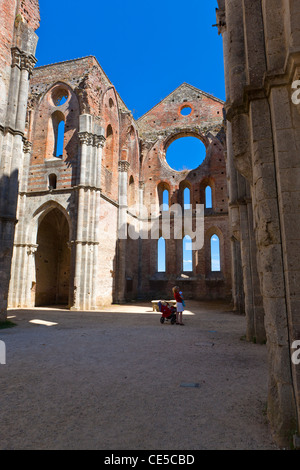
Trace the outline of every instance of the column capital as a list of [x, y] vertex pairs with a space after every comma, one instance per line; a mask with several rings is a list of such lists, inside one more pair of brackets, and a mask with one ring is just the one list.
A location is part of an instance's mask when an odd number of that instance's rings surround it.
[[32, 146], [32, 142], [31, 142], [26, 139], [24, 139], [23, 142], [23, 152], [26, 153], [26, 154], [31, 152]]
[[103, 147], [105, 143], [106, 140], [104, 136], [95, 134], [85, 131], [84, 132], [80, 132], [78, 133], [78, 137], [81, 143], [81, 144], [85, 144], [90, 146], [99, 147]]
[[78, 135], [78, 137], [82, 145], [83, 144], [90, 145], [90, 146], [93, 145], [94, 141], [94, 135], [88, 132], [79, 132]]
[[31, 54], [27, 54], [26, 52], [22, 51], [17, 47], [12, 47], [11, 51], [12, 55], [12, 68], [17, 67], [21, 70], [27, 70], [29, 74], [30, 76], [37, 61], [37, 59]]
[[104, 136], [100, 135], [94, 135], [94, 145], [99, 148], [103, 148], [106, 141], [106, 138]]
[[130, 165], [131, 164], [127, 161], [123, 160], [119, 160], [118, 165], [118, 171], [121, 172], [128, 172]]

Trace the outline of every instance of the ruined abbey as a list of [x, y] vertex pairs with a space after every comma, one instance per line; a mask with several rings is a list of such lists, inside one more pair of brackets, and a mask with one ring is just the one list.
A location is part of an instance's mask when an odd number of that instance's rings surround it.
[[[74, 310], [95, 310], [114, 303], [170, 297], [172, 285], [179, 284], [188, 299], [227, 299], [237, 314], [245, 314], [247, 322], [246, 340], [267, 344], [269, 372], [268, 416], [277, 442], [284, 446], [293, 438], [297, 442], [300, 430], [300, 366], [292, 361], [293, 344], [300, 339], [300, 245], [298, 228], [300, 224], [300, 106], [292, 101], [293, 85], [300, 77], [300, 5], [294, 0], [218, 0], [216, 33], [223, 36], [226, 92], [226, 103], [185, 82], [136, 121], [94, 56], [38, 67], [36, 64], [37, 31], [40, 21], [38, 0], [6, 0], [0, 11], [0, 317], [3, 322], [7, 317], [7, 308], [27, 308], [60, 304]], [[205, 160], [196, 169], [177, 171], [170, 167], [166, 159], [167, 148], [177, 139], [189, 136], [198, 138], [206, 147]], [[183, 240], [193, 236], [199, 206], [203, 207], [203, 239], [200, 247], [191, 252], [191, 269], [185, 269], [183, 257]], [[218, 238], [220, 266], [212, 269], [211, 237]], [[177, 224], [178, 211], [182, 215], [188, 213], [192, 222], [189, 227]], [[142, 236], [139, 228], [150, 219], [156, 223], [155, 237], [147, 227]], [[165, 267], [158, 269], [158, 248], [161, 242], [164, 246]], [[160, 224], [167, 212], [171, 235], [167, 238]], [[120, 237], [120, 228], [126, 228], [127, 237]]]

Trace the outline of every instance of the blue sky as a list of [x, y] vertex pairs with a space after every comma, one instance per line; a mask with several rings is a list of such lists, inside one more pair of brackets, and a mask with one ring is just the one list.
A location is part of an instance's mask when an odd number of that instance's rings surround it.
[[222, 40], [217, 31], [212, 25], [216, 23], [215, 9], [218, 3], [214, 0], [203, 1], [191, 0], [184, 3], [178, 0], [153, 0], [149, 3], [135, 0], [117, 0], [113, 2], [102, 2], [98, 0], [85, 0], [84, 2], [76, 0], [40, 0], [41, 25], [37, 32], [39, 39], [36, 56], [38, 60], [37, 66], [91, 55], [95, 56], [127, 106], [133, 113], [136, 120], [184, 82], [188, 83], [221, 99], [225, 99]]
[[[135, 0], [117, 0], [113, 2], [66, 0], [40, 0], [41, 25], [37, 32], [39, 39], [36, 55], [38, 61], [37, 66], [78, 58], [90, 55], [95, 56], [127, 106], [133, 113], [135, 119], [139, 118], [184, 82], [188, 83], [225, 101], [222, 37], [218, 35], [217, 27], [212, 27], [216, 22], [215, 8], [218, 6], [215, 0], [202, 1], [192, 0], [184, 2], [177, 0], [153, 0], [149, 3]], [[177, 171], [196, 168], [205, 158], [205, 149], [199, 140], [192, 137], [188, 137], [174, 142], [168, 149], [167, 160], [170, 166]]]
[[[102, 2], [98, 0], [40, 0], [41, 25], [37, 32], [39, 39], [36, 55], [38, 61], [37, 66], [94, 55], [132, 113], [135, 119], [139, 118], [184, 82], [188, 83], [225, 101], [225, 95], [222, 38], [218, 34], [217, 28], [212, 26], [216, 21], [215, 9], [217, 5], [216, 0], [201, 1], [191, 0], [184, 2], [177, 0], [153, 0], [149, 3], [135, 0], [116, 0], [112, 2]], [[189, 137], [176, 140], [169, 148], [167, 154], [167, 162], [176, 170], [196, 168], [204, 160], [205, 152], [203, 144], [197, 139]], [[190, 256], [186, 256], [188, 264]]]

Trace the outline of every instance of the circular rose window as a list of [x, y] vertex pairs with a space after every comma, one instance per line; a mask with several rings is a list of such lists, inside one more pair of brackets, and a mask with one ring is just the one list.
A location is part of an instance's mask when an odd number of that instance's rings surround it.
[[57, 88], [56, 88], [52, 91], [51, 98], [54, 106], [58, 107], [61, 106], [67, 102], [69, 98], [69, 93], [66, 89], [59, 87]]

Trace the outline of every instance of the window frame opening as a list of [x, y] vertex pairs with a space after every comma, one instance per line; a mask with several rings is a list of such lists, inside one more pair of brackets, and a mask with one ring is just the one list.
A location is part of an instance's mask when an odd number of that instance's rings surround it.
[[[210, 271], [213, 273], [219, 273], [222, 271], [221, 266], [221, 241], [219, 236], [215, 233], [210, 237]], [[216, 241], [218, 243], [217, 247], [213, 247], [212, 243]], [[216, 239], [218, 240], [214, 240], [214, 237], [218, 238]]]
[[[186, 234], [182, 241], [182, 271], [185, 273], [192, 273], [194, 269], [193, 255], [192, 244], [192, 240], [190, 236]], [[190, 248], [185, 245], [189, 245], [190, 243]], [[185, 259], [187, 255], [188, 259]]]
[[[213, 209], [213, 196], [212, 187], [210, 185], [206, 185], [204, 193], [205, 193], [205, 209]], [[209, 202], [208, 204], [208, 200], [209, 198]], [[209, 192], [209, 196], [208, 194]]]
[[201, 166], [205, 161], [207, 154], [207, 148], [203, 140], [198, 135], [187, 133], [181, 133], [171, 137], [166, 144], [164, 150], [164, 155], [167, 165], [173, 170], [179, 172], [188, 170], [191, 171]]
[[166, 241], [162, 236], [158, 239], [157, 244], [157, 272], [160, 273], [166, 273]]
[[51, 116], [52, 127], [53, 131], [53, 157], [58, 158], [63, 158], [64, 152], [65, 129], [65, 117], [63, 113], [59, 111], [55, 111]]
[[186, 186], [183, 191], [183, 206], [184, 210], [189, 210], [192, 208], [191, 199], [191, 189], [187, 186]]
[[52, 173], [48, 175], [48, 188], [50, 191], [57, 188], [57, 175], [54, 173]]

